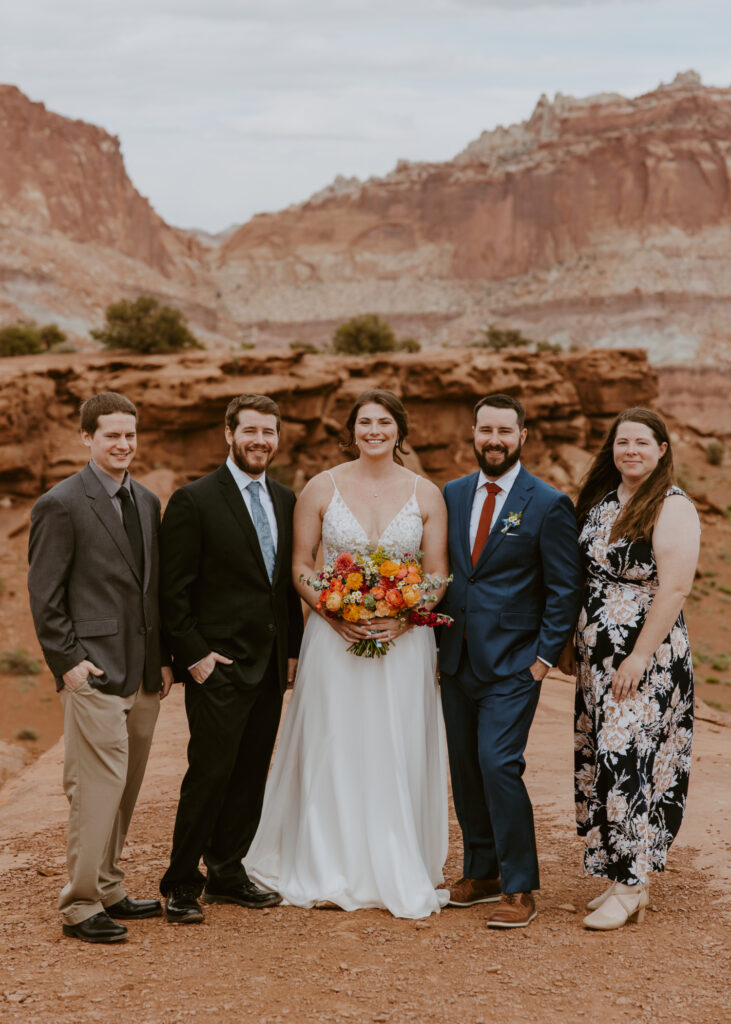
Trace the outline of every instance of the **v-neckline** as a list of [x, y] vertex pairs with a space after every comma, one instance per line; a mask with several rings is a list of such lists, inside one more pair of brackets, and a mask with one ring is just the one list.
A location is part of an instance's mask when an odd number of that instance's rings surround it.
[[376, 549], [380, 546], [384, 536], [392, 525], [414, 498], [413, 492], [406, 501], [387, 524], [379, 536], [376, 542], [372, 542], [361, 522], [353, 512], [345, 501], [334, 480], [333, 481], [334, 492], [333, 498], [337, 497], [351, 517], [360, 529], [369, 546]]

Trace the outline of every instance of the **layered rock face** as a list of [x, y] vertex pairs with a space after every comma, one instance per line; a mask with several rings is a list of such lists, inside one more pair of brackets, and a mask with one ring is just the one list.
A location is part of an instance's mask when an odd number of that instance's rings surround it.
[[315, 341], [340, 319], [368, 309], [384, 314], [404, 333], [413, 333], [423, 341], [470, 341], [482, 323], [493, 321], [520, 327], [533, 336], [571, 344], [613, 345], [630, 342], [646, 345], [656, 361], [727, 358], [731, 323], [731, 207], [728, 200], [731, 160], [731, 89], [705, 88], [693, 72], [635, 100], [609, 94], [580, 99], [558, 95], [553, 103], [542, 96], [529, 122], [484, 134], [448, 164], [400, 164], [388, 177], [363, 182], [341, 179], [305, 204], [254, 219], [239, 229], [221, 249], [216, 272], [233, 315], [264, 337], [300, 336]]
[[410, 416], [411, 464], [440, 483], [475, 469], [471, 440], [472, 406], [484, 393], [500, 391], [520, 397], [528, 412], [529, 439], [524, 457], [527, 465], [563, 489], [572, 490], [586, 466], [587, 450], [595, 445], [611, 418], [624, 407], [650, 404], [657, 395], [657, 380], [642, 351], [588, 352], [568, 355], [519, 353], [499, 354], [467, 350], [455, 354], [446, 352], [348, 359], [278, 351], [232, 355], [198, 353], [167, 357], [93, 356], [82, 361], [62, 355], [5, 359], [6, 372], [0, 385], [0, 487], [5, 493], [34, 496], [85, 464], [89, 456], [78, 435], [78, 409], [83, 400], [99, 390], [120, 391], [134, 401], [140, 411], [140, 436], [135, 474], [157, 474], [149, 482], [159, 494], [215, 468], [225, 458], [224, 412], [229, 399], [242, 393], [268, 394], [280, 404], [283, 418], [281, 446], [274, 468], [276, 475], [297, 489], [318, 471], [343, 460], [340, 434], [355, 397], [367, 388], [386, 387], [401, 397]]
[[541, 98], [528, 122], [485, 133], [449, 163], [400, 165], [383, 179], [340, 179], [302, 205], [254, 218], [222, 241], [168, 227], [134, 188], [126, 175], [117, 139], [98, 128], [53, 114], [9, 85], [0, 88], [0, 324], [21, 317], [58, 321], [79, 345], [93, 350], [87, 331], [100, 323], [108, 302], [146, 292], [181, 308], [207, 346], [222, 349], [243, 340], [263, 348], [299, 340], [325, 347], [341, 320], [366, 311], [387, 317], [398, 334], [415, 336], [427, 347], [470, 344], [486, 323], [519, 328], [528, 336], [569, 347], [646, 347], [653, 363], [731, 363], [731, 219], [729, 175], [731, 164], [731, 89], [703, 87], [697, 75], [689, 73], [635, 100], [613, 95]]

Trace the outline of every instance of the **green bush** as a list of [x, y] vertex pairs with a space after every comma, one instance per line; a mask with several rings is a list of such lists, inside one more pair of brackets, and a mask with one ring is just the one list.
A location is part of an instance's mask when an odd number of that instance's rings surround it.
[[202, 349], [203, 347], [189, 329], [184, 316], [180, 310], [166, 305], [161, 306], [153, 296], [142, 295], [133, 301], [124, 299], [109, 305], [106, 310], [106, 321], [103, 328], [92, 330], [91, 335], [102, 343], [105, 348], [130, 350], [144, 354], [160, 354], [187, 349]]
[[558, 353], [562, 352], [562, 347], [560, 344], [543, 341], [539, 341], [535, 343], [535, 348], [536, 352], [551, 352]]
[[396, 350], [398, 346], [394, 333], [387, 323], [374, 314], [364, 314], [352, 318], [340, 325], [335, 332], [333, 338], [333, 349], [336, 353], [350, 355], [360, 355], [378, 352], [391, 352]]
[[0, 672], [14, 675], [39, 674], [42, 670], [42, 665], [40, 661], [34, 658], [23, 648], [17, 648], [0, 653]]
[[520, 330], [499, 328], [492, 324], [481, 328], [482, 338], [473, 344], [473, 347], [484, 347], [497, 351], [512, 347], [523, 347], [535, 344], [533, 340], [524, 336]]
[[713, 466], [720, 466], [723, 460], [725, 449], [724, 444], [716, 438], [708, 441], [705, 447], [705, 453], [707, 462]]
[[416, 339], [409, 337], [398, 340], [398, 350], [403, 352], [414, 353], [420, 352], [422, 347], [420, 342]]
[[297, 351], [305, 353], [318, 353], [320, 350], [314, 345], [310, 343], [297, 340], [295, 340], [290, 343], [289, 347], [291, 351]]
[[66, 336], [54, 322], [39, 327], [34, 321], [20, 321], [0, 329], [0, 357], [6, 357], [18, 355], [35, 354], [46, 351], [65, 342]]

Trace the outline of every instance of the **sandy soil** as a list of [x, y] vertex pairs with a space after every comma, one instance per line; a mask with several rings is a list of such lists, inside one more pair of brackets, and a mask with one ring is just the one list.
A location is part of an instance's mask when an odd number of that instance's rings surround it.
[[[130, 925], [130, 941], [115, 947], [91, 947], [62, 937], [54, 901], [63, 882], [66, 804], [61, 789], [62, 740], [0, 793], [0, 948], [4, 948], [0, 978], [0, 1019], [8, 1023], [176, 1024], [187, 1020], [273, 1024], [289, 1021], [463, 1024], [602, 1020], [626, 1024], [718, 1024], [725, 1019], [729, 965], [728, 930], [731, 901], [731, 812], [727, 792], [731, 754], [726, 716], [710, 713], [714, 721], [698, 721], [688, 813], [665, 874], [654, 883], [651, 910], [643, 923], [609, 933], [588, 933], [580, 927], [584, 902], [599, 890], [598, 882], [581, 876], [581, 844], [573, 832], [571, 778], [572, 685], [558, 677], [547, 679], [531, 738], [527, 779], [536, 809], [542, 877], [538, 919], [526, 930], [497, 934], [485, 928], [486, 908], [449, 909], [422, 922], [398, 920], [381, 911], [305, 911], [287, 906], [259, 912], [224, 906], [208, 908], [204, 926], [172, 926], [159, 918]], [[178, 789], [185, 762], [186, 725], [179, 687], [163, 706], [147, 777], [125, 853], [128, 889], [133, 896], [153, 895], [166, 863]], [[445, 871], [448, 881], [460, 875], [461, 843], [452, 813], [450, 852]]]

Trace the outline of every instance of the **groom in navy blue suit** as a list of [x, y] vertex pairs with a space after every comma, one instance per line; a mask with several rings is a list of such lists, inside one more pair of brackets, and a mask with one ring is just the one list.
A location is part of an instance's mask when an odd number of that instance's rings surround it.
[[488, 922], [489, 927], [524, 927], [537, 915], [532, 890], [540, 888], [532, 806], [522, 778], [525, 767], [524, 754], [544, 675], [557, 660], [575, 624], [581, 591], [581, 574], [575, 514], [570, 499], [521, 467], [520, 454], [527, 435], [523, 405], [511, 396], [497, 394], [481, 399], [474, 410], [473, 443], [480, 471], [447, 484], [444, 493], [449, 515], [450, 586], [440, 609], [455, 618], [452, 628], [442, 631], [440, 647], [441, 688], [455, 806], [464, 840], [464, 877], [450, 889], [450, 906], [499, 902]]

